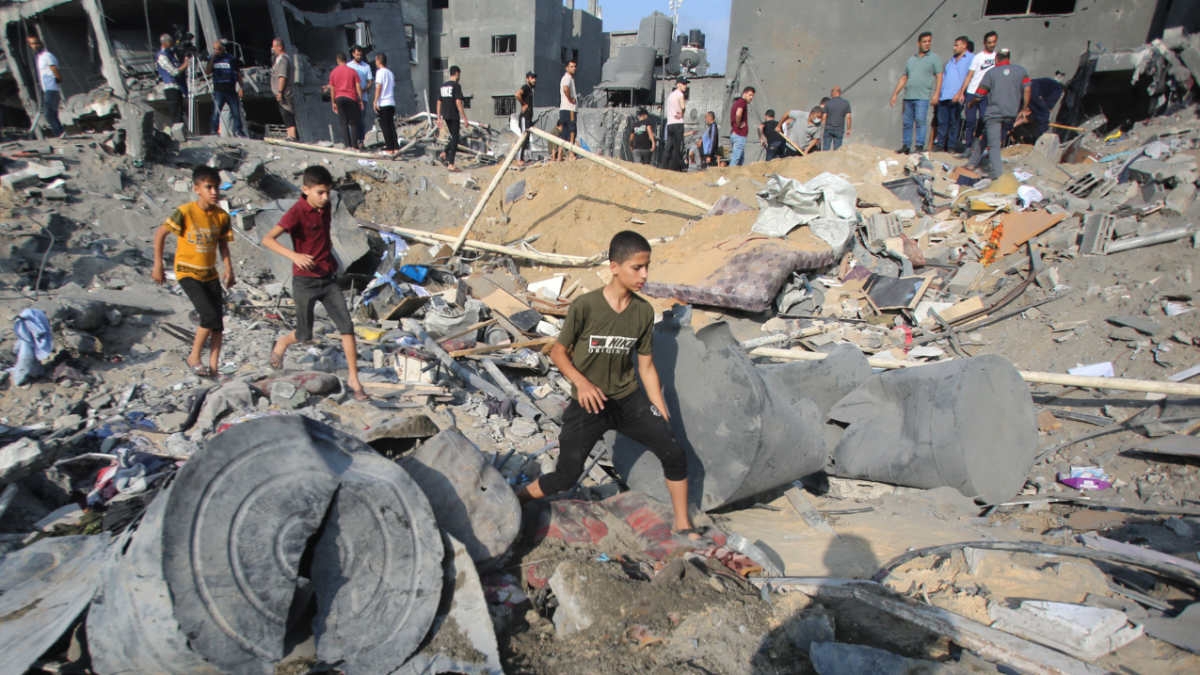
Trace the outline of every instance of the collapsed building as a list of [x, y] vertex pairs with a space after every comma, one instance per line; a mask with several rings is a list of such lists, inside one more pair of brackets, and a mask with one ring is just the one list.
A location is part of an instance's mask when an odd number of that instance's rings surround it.
[[[808, 110], [837, 84], [854, 107], [854, 137], [869, 143], [889, 145], [900, 139], [901, 114], [887, 103], [894, 86], [904, 72], [906, 59], [914, 52], [916, 35], [926, 30], [933, 33], [933, 52], [945, 59], [956, 36], [965, 35], [981, 48], [985, 32], [997, 31], [1000, 46], [1012, 49], [1013, 61], [1025, 67], [1033, 78], [1075, 73], [1081, 53], [1134, 48], [1161, 36], [1166, 28], [1181, 27], [1190, 32], [1200, 23], [1200, 6], [1186, 0], [1158, 0], [1154, 2], [1126, 2], [1122, 0], [936, 0], [893, 2], [877, 0], [851, 4], [833, 3], [798, 17], [795, 4], [786, 0], [733, 0], [731, 4], [727, 84], [729, 101], [748, 85], [758, 90], [750, 115], [757, 120], [765, 108]], [[725, 106], [720, 119], [728, 118]], [[779, 20], [794, 15], [795, 21]]]

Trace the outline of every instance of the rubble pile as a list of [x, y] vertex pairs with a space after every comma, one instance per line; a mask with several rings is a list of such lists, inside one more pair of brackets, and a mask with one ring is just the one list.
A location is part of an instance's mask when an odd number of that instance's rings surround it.
[[[1005, 151], [1005, 176], [986, 181], [942, 154], [903, 156], [865, 145], [749, 166], [685, 174], [584, 160], [499, 169], [487, 155], [448, 178], [434, 161], [424, 118], [408, 121], [409, 156], [354, 155], [330, 146], [211, 138], [165, 140], [146, 162], [119, 150], [111, 132], [4, 144], [0, 197], [6, 246], [0, 281], [0, 355], [0, 485], [0, 639], [15, 671], [172, 672], [568, 672], [771, 672], [964, 671], [1076, 672], [1196, 670], [1200, 532], [1196, 441], [1200, 336], [1195, 293], [1200, 133], [1192, 107], [1127, 126], [1098, 118]], [[512, 489], [553, 469], [570, 385], [547, 357], [573, 299], [610, 281], [605, 244], [622, 229], [642, 231], [655, 245], [646, 293], [659, 315], [653, 346], [675, 434], [688, 453], [700, 541], [672, 534], [659, 464], [631, 440], [611, 435], [597, 446], [581, 480], [564, 498], [519, 507]], [[238, 282], [226, 292], [225, 344], [217, 378], [200, 378], [184, 366], [195, 320], [181, 290], [149, 280], [153, 228], [190, 196], [190, 168], [199, 163], [220, 169]], [[314, 341], [270, 369], [271, 344], [295, 323], [288, 262], [258, 244], [297, 197], [301, 170], [318, 162], [334, 174], [333, 237], [355, 323], [361, 380], [372, 400], [356, 402], [342, 378], [348, 368], [331, 321], [318, 310]]]

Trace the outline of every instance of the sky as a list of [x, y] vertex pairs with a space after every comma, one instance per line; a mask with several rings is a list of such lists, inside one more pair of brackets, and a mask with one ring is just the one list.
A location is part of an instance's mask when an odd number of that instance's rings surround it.
[[[710, 73], [725, 73], [731, 0], [683, 0], [679, 13], [679, 24], [676, 28], [676, 33], [696, 28], [705, 32], [707, 56], [710, 66]], [[604, 31], [637, 30], [641, 19], [656, 10], [670, 16], [667, 0], [600, 0]], [[575, 7], [586, 7], [586, 1], [578, 0]]]

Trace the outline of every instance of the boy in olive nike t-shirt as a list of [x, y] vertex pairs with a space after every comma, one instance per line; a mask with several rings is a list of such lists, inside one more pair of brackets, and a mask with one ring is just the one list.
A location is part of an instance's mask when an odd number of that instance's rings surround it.
[[673, 529], [678, 533], [699, 536], [688, 517], [687, 457], [673, 437], [657, 371], [652, 360], [652, 336], [654, 313], [648, 302], [635, 294], [647, 281], [651, 249], [647, 240], [633, 231], [621, 231], [610, 242], [609, 257], [612, 280], [604, 287], [579, 297], [571, 304], [564, 325], [550, 354], [552, 362], [573, 385], [573, 399], [563, 416], [559, 456], [555, 471], [544, 475], [517, 491], [523, 502], [572, 488], [581, 473], [592, 448], [605, 432], [612, 428], [649, 448], [661, 461], [674, 513]]

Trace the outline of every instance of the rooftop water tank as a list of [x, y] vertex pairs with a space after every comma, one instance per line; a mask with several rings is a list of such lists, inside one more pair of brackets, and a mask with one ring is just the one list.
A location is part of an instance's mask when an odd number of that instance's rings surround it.
[[658, 55], [670, 55], [673, 38], [674, 26], [671, 18], [657, 11], [649, 16], [642, 19], [639, 26], [638, 35], [638, 44], [654, 47]]

